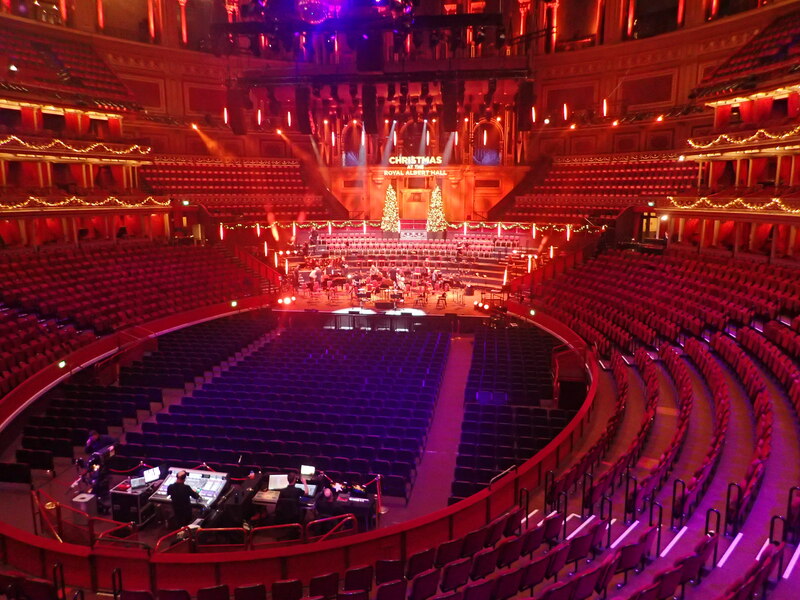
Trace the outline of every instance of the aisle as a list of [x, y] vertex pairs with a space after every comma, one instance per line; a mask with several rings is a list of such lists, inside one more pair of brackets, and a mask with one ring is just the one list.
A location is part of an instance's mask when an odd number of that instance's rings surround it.
[[471, 365], [474, 339], [472, 335], [462, 335], [451, 339], [451, 345], [435, 410], [429, 432], [427, 445], [422, 459], [417, 468], [417, 475], [413, 491], [407, 506], [399, 499], [387, 499], [389, 511], [382, 519], [381, 525], [385, 526], [406, 521], [418, 517], [447, 506], [451, 485], [453, 480], [464, 412], [464, 396], [467, 379]]

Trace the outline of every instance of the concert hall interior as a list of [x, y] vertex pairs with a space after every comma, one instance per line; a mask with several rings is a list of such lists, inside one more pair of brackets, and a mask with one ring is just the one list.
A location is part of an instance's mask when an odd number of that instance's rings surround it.
[[0, 0], [0, 600], [592, 600], [796, 600], [800, 576], [800, 0]]

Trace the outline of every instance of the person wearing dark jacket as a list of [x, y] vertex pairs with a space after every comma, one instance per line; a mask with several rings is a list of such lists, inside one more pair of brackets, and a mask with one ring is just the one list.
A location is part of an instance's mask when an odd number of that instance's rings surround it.
[[192, 522], [192, 510], [191, 497], [200, 501], [200, 495], [184, 482], [188, 473], [181, 471], [176, 475], [176, 481], [167, 487], [167, 494], [171, 500], [177, 528], [184, 527]]

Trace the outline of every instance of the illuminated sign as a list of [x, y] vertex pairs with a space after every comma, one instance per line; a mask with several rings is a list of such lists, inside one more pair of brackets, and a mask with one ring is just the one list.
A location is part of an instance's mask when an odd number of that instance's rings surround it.
[[432, 166], [442, 165], [443, 161], [443, 156], [404, 156], [390, 156], [389, 161], [390, 165], [397, 166], [406, 166], [406, 171], [394, 169], [384, 171], [384, 176], [445, 176], [447, 171], [426, 168]]

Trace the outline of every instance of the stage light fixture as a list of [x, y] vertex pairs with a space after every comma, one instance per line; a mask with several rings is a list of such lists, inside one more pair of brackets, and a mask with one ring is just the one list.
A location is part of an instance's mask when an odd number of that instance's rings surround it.
[[183, 206], [189, 206], [190, 202], [187, 200], [183, 200], [182, 203]]
[[668, 221], [669, 217], [670, 216], [665, 214], [660, 217], [660, 220], [666, 222], [664, 221]]
[[230, 304], [232, 308], [236, 308], [238, 306], [238, 302], [236, 300], [232, 300]]
[[58, 362], [58, 366], [60, 369], [64, 369], [65, 368], [67, 364], [65, 360], [62, 360]]
[[654, 207], [655, 206], [655, 202], [651, 201], [648, 201], [647, 205], [650, 207]]
[[619, 121], [618, 120], [614, 120], [612, 123], [613, 128], [614, 127], [617, 127], [619, 125]]
[[550, 124], [550, 120], [549, 118], [545, 118], [543, 122], [545, 125], [549, 125]]
[[276, 132], [278, 135], [282, 135], [282, 133], [283, 133], [281, 129], [277, 129]]
[[659, 115], [656, 119], [657, 122], [662, 122], [664, 119], [663, 115]]
[[277, 302], [279, 303], [277, 304], [283, 304], [283, 300], [282, 298], [278, 298]]
[[18, 67], [14, 64], [10, 64], [8, 68], [8, 70], [12, 72], [16, 72], [18, 71]]
[[529, 313], [531, 317], [532, 316], [535, 316], [536, 312], [534, 309], [531, 309]]
[[192, 123], [191, 126], [192, 129], [194, 130], [198, 130], [198, 125], [196, 123]]

